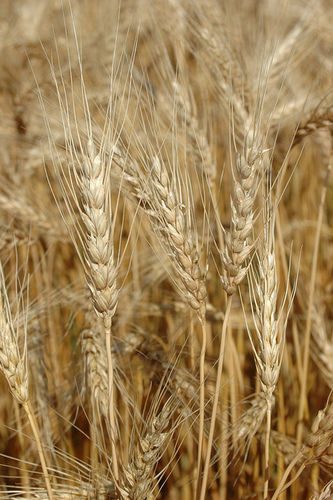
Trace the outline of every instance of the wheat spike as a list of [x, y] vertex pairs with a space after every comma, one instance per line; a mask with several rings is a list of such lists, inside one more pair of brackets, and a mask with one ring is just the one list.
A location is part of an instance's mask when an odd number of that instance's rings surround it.
[[1, 294], [0, 299], [0, 367], [7, 380], [10, 390], [17, 401], [21, 404], [27, 403], [29, 399], [28, 382], [28, 378], [25, 354], [21, 355], [19, 349], [17, 335], [15, 331], [11, 316], [8, 300], [5, 288], [2, 266], [0, 265]]
[[308, 448], [306, 454], [308, 463], [320, 462], [331, 467], [333, 464], [333, 402], [323, 409], [319, 411], [311, 427], [311, 432], [306, 439], [306, 444]]
[[175, 401], [172, 398], [166, 403], [158, 414], [152, 418], [151, 422], [146, 431], [139, 439], [137, 446], [130, 464], [126, 467], [125, 474], [125, 483], [122, 488], [123, 497], [131, 500], [141, 500], [152, 499], [155, 486], [152, 475], [158, 461], [161, 457], [170, 438], [170, 434], [167, 430], [172, 415], [175, 410]]
[[82, 217], [86, 231], [84, 242], [85, 247], [86, 275], [94, 308], [97, 314], [101, 316], [106, 327], [110, 327], [117, 306], [118, 292], [116, 281], [116, 270], [112, 240], [112, 228], [111, 209], [108, 203], [109, 197], [108, 189], [107, 170], [101, 157], [96, 151], [91, 137], [87, 144], [87, 154], [80, 165], [77, 177], [83, 204]]
[[152, 187], [152, 210], [159, 226], [161, 235], [168, 250], [173, 256], [172, 262], [178, 278], [177, 282], [181, 290], [184, 294], [190, 305], [197, 313], [201, 319], [205, 319], [206, 299], [207, 294], [202, 272], [199, 263], [199, 257], [194, 245], [191, 235], [186, 229], [184, 215], [180, 207], [181, 206], [172, 187], [166, 168], [159, 158], [155, 157], [153, 162], [151, 175]]

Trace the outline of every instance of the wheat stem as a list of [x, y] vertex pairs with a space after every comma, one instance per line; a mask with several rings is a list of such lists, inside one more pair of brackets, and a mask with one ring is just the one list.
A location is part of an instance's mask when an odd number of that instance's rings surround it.
[[208, 440], [206, 456], [205, 460], [203, 476], [201, 487], [200, 496], [200, 500], [204, 500], [206, 492], [211, 453], [213, 442], [214, 433], [217, 414], [217, 410], [221, 386], [222, 375], [227, 329], [230, 314], [232, 303], [232, 295], [229, 295], [227, 301], [225, 316], [222, 327], [220, 346], [217, 372], [214, 396], [212, 413]]
[[269, 451], [270, 443], [271, 421], [271, 413], [272, 405], [271, 400], [267, 401], [266, 424], [265, 446], [264, 467], [264, 476], [265, 480], [264, 485], [264, 500], [267, 500], [268, 498], [269, 476], [270, 478], [269, 471]]
[[[284, 490], [285, 484], [288, 477], [293, 468], [303, 455], [302, 450], [297, 453], [297, 454], [292, 461], [291, 461], [284, 474], [277, 489], [276, 490], [271, 500], [276, 500]], [[304, 469], [306, 464], [302, 464], [292, 482], [297, 478]], [[288, 485], [290, 485], [289, 482]]]
[[39, 456], [43, 473], [49, 500], [54, 500], [54, 498], [51, 485], [47, 467], [45, 455], [43, 449], [38, 425], [32, 409], [30, 401], [23, 402], [23, 407], [27, 415], [34, 435]]
[[300, 399], [298, 409], [298, 421], [299, 425], [297, 431], [297, 447], [299, 448], [302, 440], [303, 428], [303, 420], [306, 403], [306, 398], [307, 382], [310, 351], [311, 330], [313, 303], [314, 297], [316, 276], [319, 247], [321, 231], [324, 213], [325, 202], [329, 177], [333, 162], [333, 155], [331, 155], [329, 164], [324, 181], [319, 208], [314, 244], [311, 273], [309, 289], [309, 298], [308, 302], [306, 324], [304, 338], [304, 346], [303, 357], [304, 361], [302, 375], [300, 393]]
[[[19, 403], [15, 400], [14, 399], [14, 403], [15, 417], [17, 422], [18, 434], [19, 441], [21, 450], [22, 452], [25, 448], [25, 445], [23, 437], [22, 420], [20, 411], [20, 407]], [[25, 461], [22, 461], [21, 468], [22, 466], [22, 485], [27, 493], [24, 495], [30, 498], [30, 480], [28, 472]]]
[[111, 442], [112, 466], [115, 481], [118, 481], [119, 477], [118, 462], [115, 439], [116, 435], [116, 426], [114, 408], [114, 400], [113, 389], [114, 385], [113, 378], [114, 371], [113, 364], [111, 349], [111, 325], [105, 332], [106, 348], [108, 368], [108, 405], [110, 426]]
[[199, 371], [200, 383], [200, 389], [199, 424], [199, 429], [198, 452], [198, 458], [197, 463], [198, 473], [197, 484], [197, 488], [199, 487], [201, 474], [202, 453], [204, 434], [204, 426], [205, 394], [205, 361], [207, 342], [206, 321], [203, 317], [202, 322], [202, 339], [200, 355], [200, 367]]

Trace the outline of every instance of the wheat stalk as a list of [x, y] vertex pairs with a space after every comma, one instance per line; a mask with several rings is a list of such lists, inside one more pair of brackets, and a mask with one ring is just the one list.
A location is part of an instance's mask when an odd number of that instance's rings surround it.
[[[288, 436], [280, 432], [271, 429], [271, 441], [276, 450], [281, 454], [283, 460], [286, 465], [290, 463], [293, 459], [296, 453], [296, 449], [295, 442]], [[264, 440], [266, 437], [266, 433], [262, 437]]]
[[236, 166], [237, 178], [234, 176], [233, 195], [231, 202], [231, 229], [226, 235], [226, 248], [220, 252], [223, 268], [219, 275], [222, 286], [228, 295], [225, 315], [222, 326], [219, 355], [212, 414], [202, 483], [200, 493], [200, 500], [204, 500], [208, 477], [208, 473], [213, 440], [222, 375], [228, 322], [232, 305], [232, 298], [238, 286], [244, 278], [247, 272], [247, 267], [245, 262], [251, 251], [252, 245], [249, 240], [254, 225], [254, 213], [253, 209], [258, 185], [258, 177], [263, 169], [263, 155], [258, 148], [258, 138], [252, 129], [244, 145], [244, 154], [237, 154]]
[[[223, 107], [227, 110], [231, 106], [234, 113], [235, 129], [243, 135], [244, 127], [248, 120], [248, 102], [249, 92], [247, 88], [248, 83], [246, 66], [236, 55], [231, 38], [230, 27], [233, 19], [228, 19], [223, 11], [221, 12], [220, 6], [212, 4], [208, 7], [206, 1], [202, 4], [199, 3], [198, 8], [199, 19], [195, 16], [189, 18], [189, 27], [199, 48], [197, 58], [201, 67], [205, 67], [208, 74], [212, 75], [212, 82], [214, 86], [214, 90]], [[217, 19], [219, 27], [217, 30]]]
[[271, 425], [271, 414], [274, 401], [274, 393], [279, 377], [285, 339], [286, 321], [279, 332], [279, 326], [281, 315], [277, 308], [278, 284], [277, 278], [274, 231], [275, 227], [275, 213], [276, 207], [273, 206], [272, 198], [271, 171], [269, 170], [263, 177], [263, 187], [264, 209], [263, 213], [264, 223], [264, 233], [258, 261], [258, 276], [253, 272], [253, 279], [251, 283], [255, 303], [254, 314], [254, 321], [258, 347], [256, 348], [252, 336], [249, 331], [251, 343], [253, 349], [257, 371], [263, 394], [266, 401], [266, 410], [267, 420], [265, 454], [265, 475], [264, 498], [268, 498], [269, 466], [269, 448]]
[[331, 151], [330, 159], [322, 187], [321, 191], [321, 195], [318, 213], [317, 225], [314, 243], [313, 256], [309, 289], [309, 295], [308, 308], [306, 320], [304, 350], [304, 364], [301, 382], [300, 401], [298, 412], [299, 425], [297, 431], [297, 445], [300, 446], [302, 440], [303, 424], [303, 420], [306, 398], [306, 383], [308, 375], [308, 370], [310, 353], [309, 352], [310, 348], [311, 330], [312, 312], [316, 280], [316, 273], [319, 249], [320, 235], [322, 227], [327, 189], [330, 174], [333, 167], [333, 152]]
[[[58, 167], [59, 157], [56, 150], [53, 136], [44, 109], [44, 113], [49, 134], [53, 161], [59, 180], [66, 207], [72, 220], [74, 229], [68, 225], [68, 228], [83, 266], [93, 307], [97, 315], [103, 319], [108, 372], [108, 399], [111, 442], [112, 468], [115, 480], [118, 478], [118, 471], [116, 447], [116, 423], [114, 405], [114, 377], [111, 350], [111, 336], [112, 320], [116, 310], [118, 301], [117, 274], [118, 268], [115, 263], [113, 241], [113, 217], [111, 204], [110, 177], [110, 170], [112, 162], [112, 154], [108, 156], [109, 145], [112, 141], [110, 135], [110, 126], [106, 124], [99, 151], [97, 151], [94, 142], [91, 111], [89, 107], [76, 31], [74, 26], [75, 46], [78, 58], [81, 90], [87, 136], [86, 144], [83, 143], [74, 101], [70, 106], [62, 73], [59, 83], [53, 66], [50, 62], [50, 67], [61, 113], [67, 156], [68, 169], [65, 173], [63, 166]], [[112, 107], [112, 96], [110, 96], [105, 121], [109, 121]], [[78, 145], [75, 144], [72, 128], [76, 132]], [[80, 214], [81, 221], [76, 218], [76, 210]], [[79, 194], [75, 191], [77, 186]]]
[[51, 216], [48, 218], [43, 212], [37, 211], [35, 207], [32, 207], [28, 200], [24, 199], [15, 199], [9, 194], [0, 193], [0, 206], [2, 210], [13, 215], [16, 218], [24, 222], [28, 227], [31, 226], [39, 229], [41, 232], [46, 234], [53, 238], [65, 241], [67, 236], [60, 226], [59, 228], [50, 222]]

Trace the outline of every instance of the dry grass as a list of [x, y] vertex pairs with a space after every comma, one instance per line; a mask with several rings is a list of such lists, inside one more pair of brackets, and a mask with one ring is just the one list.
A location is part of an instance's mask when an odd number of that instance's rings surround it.
[[333, 130], [332, 37], [333, 10], [330, 2], [218, 0], [95, 0], [0, 2], [0, 231], [0, 498], [71, 499], [193, 500], [331, 498], [333, 451], [332, 368], [333, 252], [332, 134]]

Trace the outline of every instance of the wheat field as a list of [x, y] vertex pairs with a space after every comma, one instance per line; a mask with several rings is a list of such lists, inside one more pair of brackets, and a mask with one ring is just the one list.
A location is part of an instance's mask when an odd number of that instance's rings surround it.
[[73, 0], [1, 0], [0, 5], [0, 389], [0, 499], [129, 500], [333, 499], [333, 314], [333, 76], [333, 3], [327, 0]]

